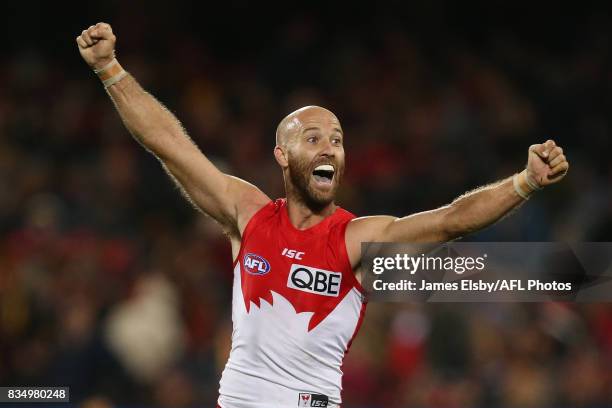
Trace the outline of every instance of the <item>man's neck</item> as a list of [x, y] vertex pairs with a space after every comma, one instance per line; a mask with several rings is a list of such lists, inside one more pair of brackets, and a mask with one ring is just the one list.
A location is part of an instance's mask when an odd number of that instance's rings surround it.
[[292, 224], [296, 229], [303, 230], [307, 229], [319, 223], [329, 216], [333, 214], [337, 207], [333, 202], [329, 204], [320, 210], [315, 211], [299, 200], [288, 197], [287, 200], [287, 208], [289, 219]]

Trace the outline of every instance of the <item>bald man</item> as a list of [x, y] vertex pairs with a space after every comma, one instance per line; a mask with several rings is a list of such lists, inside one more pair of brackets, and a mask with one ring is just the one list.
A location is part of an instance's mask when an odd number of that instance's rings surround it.
[[287, 198], [272, 200], [256, 187], [238, 178], [222, 173], [199, 150], [174, 116], [149, 94], [123, 69], [114, 56], [116, 38], [108, 24], [99, 23], [83, 31], [76, 39], [82, 57], [97, 73], [114, 103], [125, 125], [135, 138], [159, 159], [166, 170], [196, 206], [219, 222], [230, 238], [234, 262], [232, 350], [222, 376], [218, 404], [221, 408], [320, 407], [338, 407], [341, 402], [341, 363], [359, 327], [365, 312], [365, 293], [361, 285], [360, 242], [445, 242], [480, 229], [494, 222], [522, 203], [536, 190], [561, 180], [567, 172], [568, 163], [561, 149], [551, 140], [529, 147], [527, 168], [513, 176], [467, 193], [445, 206], [405, 217], [377, 216], [357, 218], [334, 203], [345, 167], [344, 134], [339, 120], [330, 110], [310, 105], [291, 113], [280, 122], [276, 134], [275, 158], [282, 170]]

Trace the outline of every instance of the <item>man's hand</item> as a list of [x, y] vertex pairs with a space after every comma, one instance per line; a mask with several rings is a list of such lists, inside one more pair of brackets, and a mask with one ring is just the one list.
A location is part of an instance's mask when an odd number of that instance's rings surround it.
[[105, 23], [99, 23], [94, 26], [91, 26], [87, 29], [82, 31], [81, 35], [76, 38], [80, 54], [89, 66], [94, 69], [101, 69], [110, 63], [115, 57], [114, 52], [115, 48], [116, 38], [113, 33], [110, 25]]
[[561, 147], [557, 146], [553, 140], [548, 140], [542, 144], [535, 144], [530, 146], [528, 155], [527, 172], [527, 177], [538, 186], [543, 187], [560, 181], [567, 173], [569, 165]]

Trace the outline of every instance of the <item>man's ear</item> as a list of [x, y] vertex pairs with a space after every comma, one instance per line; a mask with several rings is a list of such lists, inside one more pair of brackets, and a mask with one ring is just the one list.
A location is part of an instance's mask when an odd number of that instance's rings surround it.
[[281, 167], [281, 168], [285, 168], [288, 167], [288, 158], [285, 149], [284, 149], [277, 145], [274, 149], [274, 155], [276, 160]]

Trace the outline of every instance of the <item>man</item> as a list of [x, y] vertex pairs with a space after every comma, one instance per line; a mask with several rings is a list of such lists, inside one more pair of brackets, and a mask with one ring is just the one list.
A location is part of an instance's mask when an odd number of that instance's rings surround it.
[[361, 322], [365, 308], [360, 267], [360, 242], [444, 242], [480, 229], [494, 222], [519, 205], [534, 191], [563, 179], [569, 164], [561, 149], [552, 140], [529, 147], [527, 168], [516, 175], [465, 194], [446, 206], [401, 218], [382, 216], [357, 218], [333, 203], [344, 172], [343, 130], [337, 117], [327, 109], [311, 105], [295, 111], [282, 120], [277, 129], [274, 155], [283, 172], [287, 198], [273, 201], [256, 187], [240, 179], [222, 173], [201, 153], [172, 114], [142, 88], [116, 61], [114, 51], [116, 38], [108, 24], [99, 23], [83, 31], [77, 40], [81, 55], [103, 82], [127, 128], [139, 142], [156, 156], [194, 204], [221, 224], [230, 237], [234, 261], [233, 318], [232, 350], [221, 380], [219, 406], [226, 408], [244, 408], [320, 406], [335, 407], [340, 404], [342, 360]]

